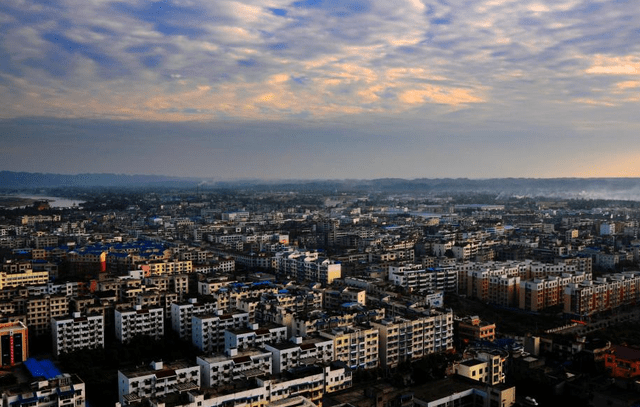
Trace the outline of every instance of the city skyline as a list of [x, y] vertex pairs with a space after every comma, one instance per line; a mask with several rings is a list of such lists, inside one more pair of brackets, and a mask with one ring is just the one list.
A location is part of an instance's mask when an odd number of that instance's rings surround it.
[[285, 179], [405, 178], [598, 177], [640, 177], [637, 115], [640, 85], [640, 12], [626, 1], [605, 2], [429, 1], [410, 0], [399, 3], [376, 1], [226, 1], [92, 2], [27, 0], [0, 6], [0, 143], [0, 170], [71, 174], [82, 173], [156, 174], [186, 177]]

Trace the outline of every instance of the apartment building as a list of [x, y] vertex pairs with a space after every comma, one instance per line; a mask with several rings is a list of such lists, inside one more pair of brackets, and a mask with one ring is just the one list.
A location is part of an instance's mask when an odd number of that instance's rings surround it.
[[[289, 370], [278, 376], [270, 375], [256, 378], [255, 385], [238, 389], [232, 388], [203, 388], [199, 390], [186, 390], [182, 393], [187, 397], [179, 399], [174, 398], [170, 400], [168, 396], [158, 397], [153, 401], [158, 405], [168, 405], [168, 403], [174, 407], [209, 407], [228, 406], [243, 407], [265, 407], [269, 405], [275, 405], [283, 407], [304, 407], [320, 405], [324, 394], [351, 387], [352, 381], [352, 373], [349, 369], [337, 364], [322, 367], [318, 366], [307, 366]], [[126, 398], [122, 406], [127, 407], [143, 401], [137, 397], [130, 405]]]
[[389, 368], [396, 367], [403, 362], [421, 358], [429, 354], [446, 351], [453, 348], [453, 314], [451, 310], [441, 311], [432, 310], [429, 315], [418, 315], [403, 317], [386, 318], [378, 322], [373, 322], [371, 325], [379, 330], [380, 344], [380, 363], [382, 367]]
[[389, 280], [395, 285], [403, 287], [408, 290], [414, 292], [433, 292], [437, 291], [454, 292], [458, 292], [458, 274], [456, 270], [452, 268], [439, 267], [435, 268], [426, 268], [421, 265], [407, 264], [400, 266], [389, 266], [388, 275]]
[[142, 266], [142, 269], [146, 271], [148, 267], [148, 271], [151, 276], [162, 275], [189, 274], [193, 271], [193, 262], [189, 260], [185, 261], [171, 261], [153, 262], [146, 265]]
[[[260, 299], [261, 303], [276, 306], [282, 308], [290, 309], [297, 312], [309, 309], [322, 309], [325, 303], [324, 298], [326, 290], [312, 290], [305, 287], [286, 287], [288, 288], [278, 290], [274, 293], [263, 293]], [[359, 293], [359, 290], [346, 292], [344, 297], [339, 290], [340, 301], [345, 302], [355, 301], [360, 302], [366, 300], [366, 297]]]
[[250, 298], [259, 299], [263, 294], [270, 293], [275, 293], [279, 290], [268, 282], [264, 283], [254, 283], [250, 284], [238, 283], [232, 283], [215, 291], [210, 293], [213, 302], [217, 303], [217, 308], [226, 312], [239, 308], [239, 302]]
[[531, 281], [520, 281], [520, 296], [519, 307], [524, 310], [537, 311], [556, 305], [562, 305], [565, 300], [565, 288], [570, 285], [579, 283], [585, 281], [585, 273], [573, 274], [564, 273], [560, 276], [550, 276], [542, 278], [536, 278]]
[[36, 285], [46, 285], [49, 280], [49, 271], [35, 271], [31, 268], [31, 264], [27, 263], [29, 267], [21, 271], [12, 272], [4, 271], [0, 272], [0, 290], [5, 288], [25, 286]]
[[84, 407], [86, 404], [86, 394], [84, 382], [76, 375], [65, 374], [61, 374], [55, 377], [34, 377], [32, 381], [5, 388], [3, 392], [3, 405], [10, 406], [20, 406], [39, 407], [62, 406]]
[[611, 310], [619, 307], [623, 305], [640, 304], [640, 272], [625, 272], [607, 275], [592, 281], [584, 281], [567, 285], [564, 291], [564, 312], [570, 314], [580, 317], [588, 316], [599, 312]]
[[378, 367], [379, 361], [379, 348], [380, 350], [379, 330], [373, 327], [359, 326], [345, 326], [319, 332], [320, 336], [333, 340], [334, 360], [344, 362], [350, 369], [369, 369]]
[[51, 333], [51, 320], [55, 317], [65, 316], [69, 314], [69, 298], [63, 295], [41, 295], [27, 298], [25, 301], [26, 319], [26, 323], [32, 334], [36, 336]]
[[171, 304], [171, 323], [173, 331], [177, 333], [181, 339], [190, 339], [192, 335], [192, 317], [203, 314], [214, 314], [218, 313], [217, 307], [216, 303], [210, 302], [198, 303], [196, 298], [190, 298], [187, 302], [181, 303], [175, 303]]
[[271, 374], [272, 372], [272, 356], [271, 352], [254, 349], [249, 349], [239, 352], [232, 350], [226, 354], [220, 354], [212, 356], [201, 356], [197, 357], [196, 362], [200, 368], [202, 385], [208, 387], [216, 387], [225, 385], [242, 379]]
[[201, 381], [199, 365], [192, 365], [183, 361], [179, 361], [169, 364], [165, 364], [162, 362], [152, 362], [149, 367], [138, 369], [134, 369], [118, 371], [118, 390], [119, 402], [123, 405], [132, 404], [144, 398], [152, 398], [161, 397], [179, 391], [187, 391], [191, 389], [199, 389]]
[[359, 289], [352, 287], [345, 287], [341, 289], [323, 289], [322, 294], [323, 304], [322, 308], [327, 309], [338, 309], [344, 304], [359, 304], [363, 306], [366, 304], [366, 291], [363, 289]]
[[517, 307], [519, 304], [520, 295], [519, 294], [521, 281], [519, 276], [495, 275], [491, 275], [489, 278], [488, 301], [493, 304], [504, 307]]
[[324, 285], [332, 284], [333, 280], [341, 277], [341, 265], [328, 259], [320, 258], [318, 252], [285, 251], [276, 253], [273, 260], [275, 272], [283, 275], [301, 282], [305, 281], [318, 282]]
[[257, 323], [252, 324], [248, 323], [248, 327], [243, 328], [227, 329], [224, 332], [224, 350], [234, 349], [243, 350], [254, 347], [261, 347], [268, 343], [277, 343], [287, 340], [287, 327], [283, 326], [268, 325], [259, 328]]
[[210, 277], [203, 280], [197, 281], [197, 288], [198, 294], [203, 295], [210, 295], [215, 292], [224, 287], [226, 287], [235, 281], [231, 281], [226, 277], [216, 277], [212, 278]]
[[117, 341], [125, 343], [137, 336], [141, 335], [150, 337], [156, 340], [160, 339], [164, 334], [164, 309], [160, 307], [154, 308], [146, 308], [136, 305], [133, 309], [131, 308], [121, 310], [115, 309], [115, 333]]
[[192, 317], [192, 344], [202, 351], [209, 352], [220, 351], [224, 349], [225, 341], [224, 330], [231, 330], [247, 326], [249, 319], [249, 313], [237, 312], [235, 313], [218, 315], [210, 314], [203, 314]]
[[104, 348], [104, 319], [103, 315], [93, 315], [83, 316], [78, 312], [66, 317], [53, 317], [51, 321], [52, 339], [53, 351], [57, 357], [62, 353], [67, 353], [82, 349], [93, 349]]
[[299, 337], [295, 337], [291, 341], [287, 341], [278, 343], [269, 343], [264, 345], [265, 350], [271, 352], [273, 359], [273, 373], [277, 374], [298, 366], [320, 363], [328, 363], [334, 360], [333, 340], [328, 338], [318, 337], [303, 339]]

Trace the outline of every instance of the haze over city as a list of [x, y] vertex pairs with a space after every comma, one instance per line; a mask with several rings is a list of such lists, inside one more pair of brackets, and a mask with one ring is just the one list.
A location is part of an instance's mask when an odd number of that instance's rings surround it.
[[640, 54], [640, 10], [634, 2], [622, 1], [384, 1], [202, 1], [118, 1], [26, 0], [0, 4], [0, 169], [31, 172], [156, 174], [231, 179], [429, 177], [640, 177], [638, 134]]

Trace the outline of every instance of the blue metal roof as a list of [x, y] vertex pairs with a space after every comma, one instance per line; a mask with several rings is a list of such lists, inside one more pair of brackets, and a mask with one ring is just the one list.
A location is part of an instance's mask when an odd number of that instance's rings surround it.
[[43, 377], [48, 380], [53, 379], [58, 376], [62, 374], [50, 359], [37, 360], [33, 358], [28, 358], [24, 363], [28, 370], [30, 374], [34, 377]]

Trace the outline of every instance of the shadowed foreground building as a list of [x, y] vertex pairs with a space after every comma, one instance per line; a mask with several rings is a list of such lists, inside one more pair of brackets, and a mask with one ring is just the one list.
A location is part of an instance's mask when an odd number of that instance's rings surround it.
[[492, 386], [467, 379], [460, 376], [453, 376], [441, 380], [430, 382], [420, 386], [398, 389], [385, 383], [379, 383], [373, 386], [360, 387], [343, 391], [325, 396], [324, 401], [324, 407], [452, 407], [456, 406], [463, 407], [510, 407], [514, 405], [516, 400], [516, 387], [502, 384]]
[[610, 376], [618, 378], [628, 378], [640, 376], [640, 350], [618, 345], [612, 345], [605, 355], [605, 369]]
[[25, 378], [23, 373], [17, 376], [18, 383], [0, 388], [3, 406], [38, 407], [63, 406], [84, 407], [86, 399], [85, 386], [84, 382], [76, 375], [63, 373], [56, 368], [50, 360], [37, 360], [30, 358], [23, 363], [28, 373]]

